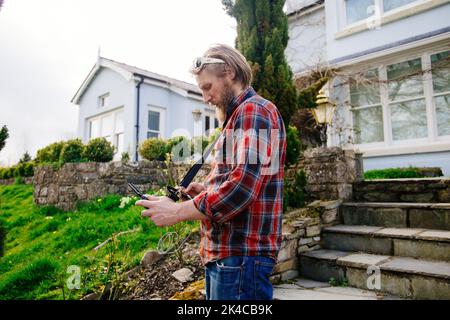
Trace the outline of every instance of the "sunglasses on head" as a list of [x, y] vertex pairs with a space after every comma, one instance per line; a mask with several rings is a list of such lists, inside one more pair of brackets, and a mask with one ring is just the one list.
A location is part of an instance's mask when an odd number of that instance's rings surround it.
[[194, 72], [198, 72], [202, 70], [205, 65], [210, 64], [225, 64], [225, 61], [224, 61], [220, 59], [208, 57], [198, 57], [200, 58], [196, 58], [193, 62], [192, 69]]

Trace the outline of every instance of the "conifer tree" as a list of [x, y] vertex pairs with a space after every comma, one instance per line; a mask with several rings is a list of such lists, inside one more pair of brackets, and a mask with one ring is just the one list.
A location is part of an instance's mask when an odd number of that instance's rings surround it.
[[260, 95], [274, 103], [280, 111], [286, 127], [289, 125], [291, 117], [297, 108], [297, 95], [290, 68], [286, 60], [284, 52], [288, 42], [288, 21], [283, 9], [286, 0], [221, 0], [228, 14], [237, 20], [237, 32], [236, 47], [247, 59], [252, 67], [254, 79], [253, 87]]

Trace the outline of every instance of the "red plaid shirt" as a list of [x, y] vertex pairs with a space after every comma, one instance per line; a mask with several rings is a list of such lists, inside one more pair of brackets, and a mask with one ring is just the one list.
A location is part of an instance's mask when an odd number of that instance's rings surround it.
[[205, 182], [206, 190], [194, 198], [194, 206], [209, 218], [201, 222], [201, 235], [200, 253], [203, 264], [230, 256], [255, 256], [260, 255], [272, 257], [276, 260], [281, 243], [282, 209], [284, 178], [284, 167], [286, 148], [286, 134], [281, 115], [275, 105], [261, 97], [250, 87], [232, 101], [229, 107], [226, 121], [220, 137], [214, 146], [215, 154], [212, 163], [212, 169]]

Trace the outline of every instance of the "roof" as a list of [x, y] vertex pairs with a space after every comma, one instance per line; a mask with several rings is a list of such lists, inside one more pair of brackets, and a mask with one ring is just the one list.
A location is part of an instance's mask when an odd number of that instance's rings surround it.
[[324, 0], [302, 0], [300, 1], [292, 1], [289, 6], [286, 7], [286, 15], [289, 17], [295, 16], [316, 7], [321, 5], [324, 4]]
[[201, 99], [202, 93], [196, 85], [162, 75], [152, 72], [133, 66], [102, 57], [99, 57], [96, 63], [93, 67], [72, 99], [71, 103], [78, 104], [83, 95], [102, 67], [103, 68], [108, 68], [115, 71], [124, 77], [127, 81], [138, 80], [142, 77], [145, 83], [147, 83], [166, 88], [170, 90], [178, 93], [184, 96], [189, 96], [195, 99]]

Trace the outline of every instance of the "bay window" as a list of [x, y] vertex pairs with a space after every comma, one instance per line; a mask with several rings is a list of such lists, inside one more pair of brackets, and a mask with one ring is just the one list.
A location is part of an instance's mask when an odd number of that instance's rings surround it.
[[92, 118], [88, 120], [89, 124], [89, 129], [88, 140], [96, 138], [104, 138], [111, 143], [114, 147], [116, 154], [124, 151], [123, 141], [124, 137], [124, 130], [123, 111], [121, 108], [120, 110], [111, 112]]
[[432, 77], [434, 99], [436, 110], [437, 126], [438, 136], [450, 136], [450, 51], [446, 51], [438, 54], [431, 55]]
[[355, 135], [355, 143], [359, 144], [368, 143], [381, 142], [384, 140], [383, 127], [383, 117], [380, 97], [380, 93], [378, 79], [378, 69], [374, 69], [366, 72], [363, 76], [364, 81], [351, 81], [350, 88], [350, 98], [353, 114], [353, 119]]
[[424, 91], [421, 58], [411, 60], [387, 66], [388, 93], [389, 105], [392, 127], [392, 137], [394, 141], [422, 138], [426, 138], [428, 134], [426, 111], [426, 105]]
[[450, 137], [450, 51], [434, 53], [428, 53], [415, 58], [380, 66], [363, 73], [362, 80], [354, 76], [350, 79], [349, 90], [350, 109], [352, 113], [353, 131], [353, 142], [358, 145], [382, 144], [386, 146], [423, 141], [431, 142]]

